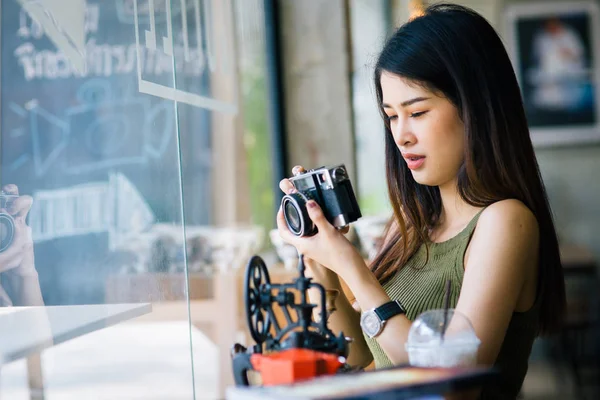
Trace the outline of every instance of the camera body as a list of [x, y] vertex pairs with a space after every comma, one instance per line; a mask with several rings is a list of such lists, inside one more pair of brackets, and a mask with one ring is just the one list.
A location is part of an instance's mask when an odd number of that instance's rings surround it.
[[287, 225], [291, 232], [297, 236], [311, 236], [317, 233], [317, 228], [310, 219], [305, 204], [310, 200], [316, 201], [322, 209], [327, 220], [335, 227], [340, 229], [359, 219], [362, 215], [346, 169], [344, 163], [331, 167], [322, 167], [306, 171], [289, 178], [290, 182], [294, 185], [296, 192], [284, 196], [282, 200], [282, 208]]
[[15, 232], [15, 227], [14, 218], [7, 211], [11, 205], [14, 200], [19, 196], [15, 195], [10, 195], [6, 194], [2, 191], [0, 194], [0, 253], [4, 252], [9, 248], [13, 241]]

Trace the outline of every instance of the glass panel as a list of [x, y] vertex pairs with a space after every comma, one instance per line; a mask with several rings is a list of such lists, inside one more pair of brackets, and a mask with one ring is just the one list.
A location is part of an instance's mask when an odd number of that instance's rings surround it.
[[[190, 316], [192, 324], [195, 381], [197, 398], [213, 392], [223, 399], [226, 386], [233, 384], [230, 350], [234, 343], [248, 344], [242, 284], [243, 272], [250, 257], [265, 245], [265, 230], [273, 228], [275, 221], [274, 194], [272, 186], [270, 144], [267, 114], [263, 0], [221, 0], [199, 2], [203, 12], [199, 26], [194, 18], [175, 18], [172, 23], [176, 46], [183, 46], [184, 52], [175, 52], [177, 106], [182, 156], [182, 170], [190, 288]], [[207, 87], [198, 87], [198, 78], [190, 78], [184, 73], [189, 70], [199, 71], [204, 82], [210, 82]], [[191, 49], [187, 58], [185, 50], [186, 45]]]
[[[193, 184], [190, 190], [199, 206], [189, 216], [197, 223], [208, 223], [211, 211], [209, 147], [202, 128], [209, 122], [205, 110], [178, 120], [174, 96], [173, 54], [184, 52], [171, 22], [198, 15], [197, 3], [139, 0], [70, 0], [31, 1], [2, 1], [1, 117], [1, 182], [9, 193], [21, 196], [0, 211], [3, 229], [2, 243], [9, 243], [13, 226], [12, 242], [0, 255], [1, 286], [0, 343], [0, 398], [25, 399], [43, 393], [47, 399], [118, 398], [191, 399], [194, 395], [190, 338], [198, 346], [208, 339], [199, 331], [190, 332], [188, 313], [187, 262], [183, 220], [181, 168], [177, 124], [202, 132], [189, 145], [195, 151]], [[192, 65], [177, 75], [198, 93], [208, 90], [207, 76]], [[208, 386], [198, 398], [217, 396]], [[196, 286], [211, 287], [205, 281], [195, 282]], [[210, 290], [197, 289], [202, 296]]]

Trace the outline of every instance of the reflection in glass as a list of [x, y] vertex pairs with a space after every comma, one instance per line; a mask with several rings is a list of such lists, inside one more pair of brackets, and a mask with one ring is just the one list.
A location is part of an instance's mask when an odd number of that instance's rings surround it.
[[[127, 393], [162, 398], [193, 398], [186, 276], [180, 166], [176, 126], [177, 116], [173, 100], [139, 92], [138, 71], [147, 79], [167, 87], [174, 87], [173, 55], [165, 51], [163, 40], [154, 50], [136, 44], [136, 36], [150, 29], [150, 18], [154, 18], [156, 38], [166, 37], [170, 18], [180, 18], [184, 11], [192, 19], [195, 8], [167, 10], [164, 1], [130, 0], [72, 0], [67, 8], [64, 1], [33, 1], [21, 0], [2, 3], [0, 131], [2, 135], [0, 182], [18, 187], [19, 198], [14, 203], [29, 201], [30, 210], [15, 217], [14, 246], [22, 242], [19, 231], [31, 231], [20, 265], [7, 271], [2, 258], [12, 253], [10, 248], [0, 254], [1, 278], [4, 303], [13, 305], [17, 316], [22, 310], [17, 305], [44, 304], [54, 317], [51, 329], [77, 323], [77, 309], [90, 316], [95, 306], [107, 310], [133, 303], [153, 312], [125, 319], [106, 316], [112, 323], [88, 322], [83, 333], [42, 351], [37, 374], [21, 359], [2, 366], [0, 377], [0, 398], [23, 399], [35, 389], [52, 398], [132, 398]], [[180, 77], [200, 92], [208, 85], [199, 68], [182, 69]], [[154, 383], [159, 375], [178, 386], [176, 390]], [[148, 234], [168, 226], [171, 234], [159, 237]], [[201, 126], [206, 116], [197, 114], [189, 122]], [[29, 289], [32, 276], [37, 279], [37, 291]], [[39, 385], [33, 389], [29, 383], [35, 374]], [[173, 36], [173, 50], [180, 38]], [[173, 379], [163, 375], [172, 370]], [[150, 11], [149, 3], [158, 5]]]
[[32, 206], [32, 197], [24, 195], [20, 197], [17, 185], [5, 185], [0, 193], [0, 272], [2, 276], [0, 283], [0, 306], [9, 306], [13, 305], [24, 306], [38, 306], [43, 305], [37, 270], [35, 266], [33, 244], [30, 227], [26, 223], [27, 216]]
[[[229, 348], [242, 331], [237, 310], [237, 272], [263, 244], [264, 231], [274, 226], [272, 179], [264, 174], [270, 170], [261, 1], [158, 0], [72, 0], [67, 8], [63, 0], [19, 0], [2, 3], [1, 23], [0, 182], [19, 197], [7, 198], [0, 212], [0, 244], [10, 243], [0, 254], [0, 300], [7, 310], [22, 311], [21, 305], [38, 306], [54, 316], [52, 323], [75, 324], [77, 310], [115, 309], [132, 306], [151, 311], [83, 331], [60, 344], [47, 346], [38, 354], [2, 365], [0, 376], [0, 398], [21, 399], [34, 394], [51, 398], [158, 398], [181, 399], [221, 397], [230, 375]], [[8, 321], [9, 313], [0, 314], [0, 323]]]

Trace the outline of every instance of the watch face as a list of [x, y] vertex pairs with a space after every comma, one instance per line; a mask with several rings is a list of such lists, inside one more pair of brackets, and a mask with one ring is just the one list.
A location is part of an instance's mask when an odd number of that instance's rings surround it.
[[373, 337], [380, 331], [381, 326], [381, 322], [378, 316], [372, 311], [366, 311], [361, 317], [361, 327], [368, 336]]

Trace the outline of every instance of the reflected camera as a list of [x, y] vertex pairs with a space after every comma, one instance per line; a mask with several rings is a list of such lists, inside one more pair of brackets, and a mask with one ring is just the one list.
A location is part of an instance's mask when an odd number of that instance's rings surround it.
[[310, 200], [315, 200], [319, 205], [328, 221], [335, 227], [339, 229], [344, 227], [360, 218], [361, 214], [345, 165], [341, 164], [333, 167], [321, 167], [303, 172], [289, 179], [296, 189], [295, 193], [285, 195], [282, 200], [282, 208], [288, 228], [295, 236], [311, 236], [317, 233], [317, 229], [309, 217], [305, 204]]
[[12, 203], [18, 196], [16, 195], [10, 195], [6, 194], [2, 191], [0, 194], [0, 253], [3, 252], [9, 248], [13, 241], [15, 232], [15, 226], [13, 217], [6, 211], [11, 207]]

